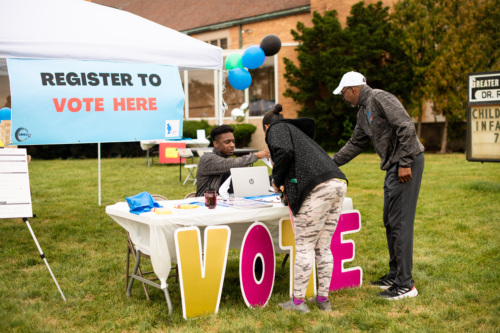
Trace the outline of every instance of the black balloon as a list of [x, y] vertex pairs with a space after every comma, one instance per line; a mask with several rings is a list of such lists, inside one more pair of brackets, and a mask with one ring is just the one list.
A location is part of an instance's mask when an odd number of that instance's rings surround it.
[[261, 49], [263, 50], [266, 56], [272, 56], [276, 54], [280, 51], [281, 47], [281, 41], [277, 35], [271, 34], [272, 35], [268, 35], [263, 38], [260, 44]]

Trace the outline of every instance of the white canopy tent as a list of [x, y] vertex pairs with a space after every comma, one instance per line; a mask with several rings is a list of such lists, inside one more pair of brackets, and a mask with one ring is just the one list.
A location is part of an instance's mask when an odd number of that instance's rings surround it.
[[[176, 66], [183, 70], [198, 69], [217, 70], [222, 78], [222, 49], [203, 42], [130, 13], [81, 0], [0, 0], [0, 75], [8, 75], [5, 58], [85, 60], [158, 64]], [[99, 153], [99, 205], [101, 204], [100, 189], [100, 150]], [[222, 102], [222, 87], [219, 87], [219, 101]], [[64, 296], [59, 288], [64, 301]], [[220, 107], [219, 112], [224, 110]]]
[[0, 0], [0, 58], [66, 59], [128, 62], [149, 63], [177, 66], [181, 69], [203, 69], [222, 70], [222, 49], [130, 13], [82, 0]]
[[[217, 113], [222, 114], [224, 111], [222, 95], [222, 70], [223, 60], [222, 49], [201, 41], [128, 12], [81, 0], [0, 0], [0, 75], [8, 75], [5, 58], [58, 59], [146, 63], [178, 66], [180, 70], [200, 69], [217, 70], [219, 75]], [[101, 204], [100, 189], [100, 159], [99, 162], [99, 205]]]
[[0, 75], [8, 75], [5, 58], [62, 59], [147, 63], [178, 66], [180, 70], [199, 69], [218, 70], [220, 86], [218, 88], [218, 114], [224, 112], [222, 93], [223, 88], [222, 72], [223, 60], [222, 49], [201, 41], [128, 12], [81, 0], [0, 0]]

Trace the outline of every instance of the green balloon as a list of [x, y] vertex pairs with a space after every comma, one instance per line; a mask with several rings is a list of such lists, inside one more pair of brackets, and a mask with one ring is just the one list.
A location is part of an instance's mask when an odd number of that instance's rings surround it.
[[236, 68], [243, 68], [242, 59], [242, 58], [241, 54], [234, 53], [227, 56], [225, 63], [225, 66], [226, 70], [230, 70]]

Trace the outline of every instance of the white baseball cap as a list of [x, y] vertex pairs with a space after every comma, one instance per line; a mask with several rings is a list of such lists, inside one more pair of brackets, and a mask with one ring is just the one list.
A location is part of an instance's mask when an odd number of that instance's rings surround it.
[[357, 72], [352, 71], [344, 74], [341, 80], [339, 85], [333, 92], [333, 94], [338, 95], [339, 95], [344, 87], [349, 87], [362, 85], [366, 85], [366, 78], [361, 74]]

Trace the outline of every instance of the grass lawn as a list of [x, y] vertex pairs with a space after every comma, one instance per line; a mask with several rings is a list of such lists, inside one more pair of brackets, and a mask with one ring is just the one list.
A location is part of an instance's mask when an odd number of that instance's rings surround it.
[[[105, 214], [105, 207], [143, 191], [161, 194], [170, 199], [179, 199], [196, 188], [191, 185], [182, 186], [179, 181], [177, 165], [146, 165], [145, 159], [102, 159], [102, 205], [98, 206], [97, 160], [72, 160], [32, 161], [29, 168], [34, 213], [38, 216], [29, 222], [68, 301], [63, 302], [23, 220], [0, 220], [0, 332], [83, 332], [128, 331], [135, 332], [186, 331], [211, 332], [302, 331], [323, 332], [351, 330], [356, 331], [500, 331], [500, 166], [495, 163], [468, 163], [463, 154], [441, 155], [427, 154], [415, 225], [414, 264], [413, 273], [419, 297], [391, 302], [377, 298], [378, 289], [369, 286], [367, 282], [386, 274], [388, 257], [382, 218], [384, 172], [379, 170], [379, 158], [373, 154], [363, 154], [342, 168], [350, 182], [347, 195], [353, 199], [354, 207], [361, 212], [362, 230], [347, 237], [356, 242], [356, 259], [346, 267], [359, 266], [363, 267], [363, 285], [359, 288], [340, 291], [329, 295], [335, 311], [325, 314], [316, 309], [305, 315], [282, 311], [276, 304], [288, 299], [288, 275], [277, 276], [272, 296], [266, 308], [246, 309], [239, 287], [238, 268], [239, 250], [231, 250], [218, 314], [186, 321], [182, 318], [179, 285], [172, 280], [168, 280], [175, 313], [169, 317], [163, 294], [159, 289], [150, 288], [151, 301], [147, 300], [139, 283], [134, 284], [131, 299], [125, 296], [125, 272], [126, 235], [124, 230]], [[284, 255], [277, 255], [276, 261], [280, 263]]]

